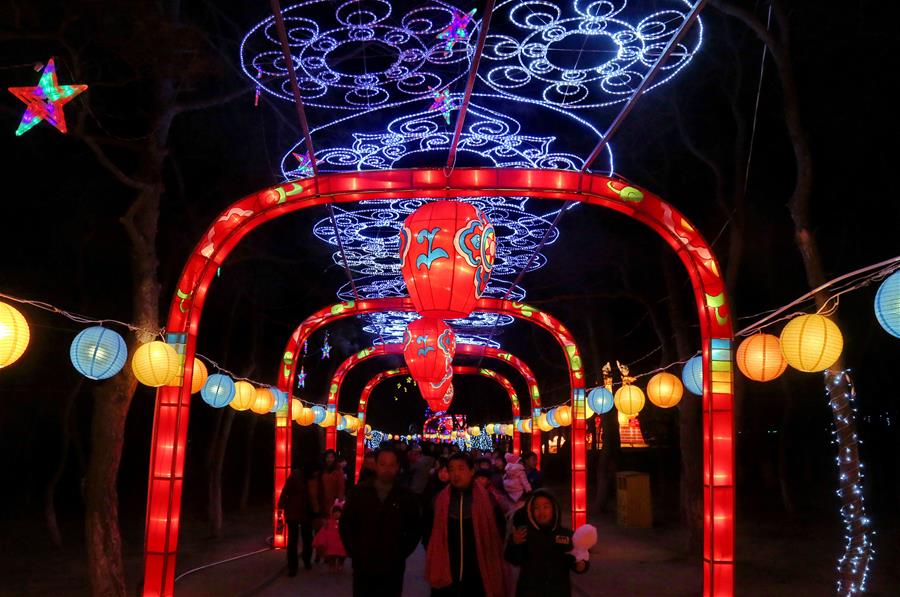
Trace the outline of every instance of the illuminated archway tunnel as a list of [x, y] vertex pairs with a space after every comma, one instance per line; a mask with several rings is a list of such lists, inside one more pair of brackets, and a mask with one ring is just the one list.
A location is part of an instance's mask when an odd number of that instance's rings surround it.
[[[364, 447], [365, 435], [364, 426], [368, 416], [368, 409], [371, 392], [382, 382], [395, 377], [408, 375], [409, 371], [407, 367], [402, 367], [380, 372], [371, 378], [364, 387], [359, 399], [358, 414], [361, 423], [360, 428], [356, 432], [356, 447], [355, 454], [354, 479], [358, 479], [363, 461], [365, 451]], [[520, 417], [520, 406], [515, 388], [508, 378], [490, 369], [479, 367], [455, 365], [453, 369], [454, 374], [463, 375], [476, 375], [494, 380], [506, 391], [510, 401], [513, 417], [516, 419]], [[512, 449], [515, 454], [520, 454], [520, 433], [514, 428], [512, 439]]]
[[[422, 168], [324, 174], [308, 180], [291, 182], [250, 194], [227, 207], [204, 234], [188, 258], [169, 309], [166, 340], [184, 358], [184, 368], [173, 384], [157, 391], [150, 459], [145, 544], [144, 595], [173, 595], [194, 355], [203, 306], [216, 271], [246, 235], [267, 221], [310, 207], [384, 197], [449, 199], [482, 196], [514, 196], [579, 202], [609, 208], [646, 224], [671, 246], [683, 263], [692, 282], [702, 338], [703, 386], [704, 551], [703, 556], [704, 594], [733, 595], [734, 507], [734, 444], [732, 358], [732, 323], [718, 264], [707, 242], [682, 214], [658, 196], [615, 178], [586, 172], [520, 168], [457, 168], [447, 173], [441, 168]], [[579, 362], [579, 377], [572, 380], [573, 434], [583, 442], [572, 447], [573, 475], [580, 477], [580, 490], [573, 503], [572, 524], [576, 526], [586, 521], [586, 487], [584, 453], [585, 409], [583, 383]]]

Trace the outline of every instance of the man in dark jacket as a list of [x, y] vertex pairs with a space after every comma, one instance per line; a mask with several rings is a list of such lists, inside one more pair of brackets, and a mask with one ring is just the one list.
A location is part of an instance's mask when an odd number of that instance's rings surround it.
[[400, 485], [397, 481], [399, 466], [396, 452], [389, 448], [380, 450], [376, 454], [376, 478], [358, 485], [350, 495], [344, 509], [339, 528], [342, 541], [352, 561], [353, 571], [353, 597], [401, 597], [406, 560], [416, 547], [421, 536], [421, 516], [419, 500], [409, 489]]
[[520, 597], [571, 597], [570, 572], [584, 573], [588, 566], [588, 561], [577, 561], [572, 554], [572, 531], [559, 525], [560, 512], [558, 505], [552, 496], [543, 490], [537, 490], [530, 494], [523, 507], [516, 511], [512, 521], [513, 529], [508, 539], [504, 557], [508, 562], [520, 567], [520, 571], [515, 596]]
[[287, 551], [288, 567], [289, 576], [296, 576], [298, 569], [298, 559], [297, 555], [298, 539], [302, 537], [302, 554], [304, 566], [307, 570], [311, 568], [312, 542], [312, 524], [316, 509], [316, 487], [308, 481], [302, 470], [294, 469], [286, 481], [278, 500], [278, 506], [285, 521], [288, 535]]

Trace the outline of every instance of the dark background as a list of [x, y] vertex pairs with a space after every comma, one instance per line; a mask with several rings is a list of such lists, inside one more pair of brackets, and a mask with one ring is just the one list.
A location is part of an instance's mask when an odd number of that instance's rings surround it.
[[[898, 66], [895, 15], [881, 1], [844, 4], [790, 2], [794, 53], [805, 124], [811, 132], [816, 167], [811, 211], [829, 275], [835, 276], [897, 254], [900, 208], [896, 196], [896, 100], [893, 91]], [[0, 238], [0, 291], [102, 318], [131, 320], [128, 243], [119, 221], [133, 195], [98, 164], [82, 142], [42, 124], [20, 138], [13, 136], [23, 105], [6, 93], [0, 101], [0, 146], [4, 160], [4, 228]], [[638, 373], [666, 364], [661, 351], [638, 361], [660, 344], [642, 304], [612, 295], [628, 291], [665, 308], [664, 267], [674, 267], [683, 281], [681, 301], [689, 305], [690, 286], [673, 256], [649, 230], [616, 213], [580, 208], [562, 219], [560, 240], [545, 250], [550, 265], [524, 278], [530, 301], [549, 311], [574, 331], [582, 349], [590, 384], [597, 383], [602, 363], [618, 359]], [[743, 74], [738, 101], [743, 118], [752, 118], [762, 45], [739, 25], [709, 8], [704, 15], [707, 38], [698, 56], [672, 83], [643, 98], [613, 142], [620, 174], [672, 201], [724, 255], [729, 239], [726, 213], [714, 206], [711, 174], [685, 147], [671, 108], [677, 102], [691, 136], [713, 154], [727, 151], [733, 125], [724, 92], [739, 69]], [[331, 248], [313, 237], [310, 227], [327, 212], [317, 208], [284, 217], [253, 232], [228, 258], [206, 304], [197, 351], [238, 373], [255, 364], [254, 379], [272, 384], [286, 338], [302, 318], [334, 300], [334, 292], [345, 280], [343, 269], [331, 261]], [[251, 91], [238, 99], [179, 117], [173, 127], [158, 243], [163, 297], [171, 296], [186, 256], [216, 214], [239, 197], [280, 181], [280, 155], [298, 138], [292, 106], [265, 97], [254, 110]], [[43, 491], [59, 460], [64, 398], [76, 389], [73, 444], [56, 497], [60, 520], [76, 529], [81, 513], [79, 486], [90, 441], [91, 387], [68, 363], [68, 344], [83, 325], [25, 305], [32, 336], [27, 353], [0, 375], [0, 453], [5, 463], [0, 505], [0, 528], [16, 520], [40, 521]], [[788, 441], [787, 475], [800, 516], [823, 521], [840, 534], [830, 416], [819, 375], [787, 371], [783, 380], [761, 386], [736, 376], [744, 407], [738, 426], [739, 515], [749, 520], [781, 509], [777, 476], [778, 441]], [[76, 14], [88, 80], [74, 81], [64, 59], [56, 58], [60, 83], [88, 83], [91, 109], [86, 126], [140, 140], [147, 97], [140, 77], [120, 77], [123, 48], [138, 43], [126, 3], [68, 2], [64, 6], [7, 4], [0, 14], [18, 14], [30, 35], [4, 27], [0, 71], [5, 86], [34, 85], [39, 75], [29, 66], [65, 50], [41, 34]], [[755, 313], [785, 304], [808, 289], [785, 205], [793, 185], [794, 167], [782, 117], [780, 88], [769, 61], [763, 83], [749, 185], [746, 244], [735, 302], [736, 314], [750, 324]], [[868, 501], [880, 541], [894, 542], [895, 515], [900, 497], [897, 421], [897, 367], [900, 345], [877, 325], [872, 309], [874, 286], [840, 298], [845, 360], [854, 370]], [[211, 39], [209, 75], [196, 93], [214, 95], [248, 85], [236, 72], [237, 46], [244, 31], [269, 14], [267, 2], [193, 3], [184, 6], [194, 26]], [[126, 538], [141, 541], [154, 392], [139, 386], [130, 412], [120, 476], [121, 517]], [[225, 464], [225, 509], [234, 508], [245, 451], [253, 452], [252, 500], [263, 504], [271, 495], [272, 423], [259, 423], [248, 446], [249, 412], [237, 416]], [[558, 348], [545, 333], [514, 323], [497, 337], [537, 372], [546, 405], [561, 403], [567, 396], [566, 370]], [[214, 413], [201, 400], [193, 401], [184, 500], [186, 517], [202, 517], [205, 497], [203, 459]], [[301, 397], [322, 402], [330, 374], [344, 358], [370, 341], [350, 319], [330, 327], [331, 359], [306, 358], [309, 382]], [[490, 380], [459, 380], [457, 408], [475, 422], [510, 416], [505, 398]], [[425, 404], [406, 392], [394, 402], [390, 384], [374, 393], [370, 423], [398, 434], [420, 419]], [[674, 455], [675, 415], [652, 409], [641, 417], [649, 436], [668, 438], [659, 447]], [[386, 359], [357, 368], [349, 377], [342, 397], [354, 398], [366, 380], [389, 363]], [[70, 123], [86, 106], [83, 96], [65, 107]], [[313, 430], [298, 431], [299, 446], [310, 446]], [[148, 43], [141, 53], [151, 62], [156, 48]], [[526, 390], [512, 370], [501, 368], [504, 374]], [[692, 337], [697, 338], [696, 320], [688, 311]], [[310, 340], [311, 348], [321, 347], [321, 331]]]

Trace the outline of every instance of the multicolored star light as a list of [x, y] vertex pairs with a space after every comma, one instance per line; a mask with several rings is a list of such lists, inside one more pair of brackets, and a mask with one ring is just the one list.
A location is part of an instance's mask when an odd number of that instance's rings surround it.
[[36, 87], [10, 87], [9, 91], [27, 105], [15, 135], [20, 136], [42, 121], [46, 121], [63, 133], [68, 133], [63, 110], [63, 106], [84, 91], [88, 89], [88, 85], [58, 85], [56, 68], [52, 57], [44, 68], [40, 79]]
[[451, 112], [458, 108], [450, 95], [449, 89], [445, 89], [441, 91], [433, 93], [433, 102], [428, 111], [436, 111], [441, 112], [447, 124], [450, 125], [451, 116]]
[[445, 41], [445, 55], [452, 53], [454, 45], [458, 42], [464, 40], [468, 37], [467, 28], [477, 9], [472, 9], [469, 13], [455, 12], [451, 23], [442, 32], [437, 35], [437, 38]]

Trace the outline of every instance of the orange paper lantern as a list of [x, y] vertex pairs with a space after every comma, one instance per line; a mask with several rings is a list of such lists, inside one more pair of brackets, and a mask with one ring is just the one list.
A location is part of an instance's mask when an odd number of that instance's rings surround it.
[[782, 353], [780, 340], [774, 335], [759, 333], [745, 339], [739, 346], [736, 353], [736, 360], [739, 369], [746, 377], [754, 381], [765, 382], [773, 380], [783, 374], [787, 366], [787, 362]]

